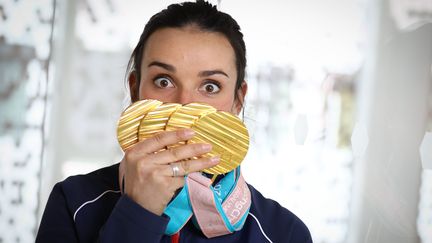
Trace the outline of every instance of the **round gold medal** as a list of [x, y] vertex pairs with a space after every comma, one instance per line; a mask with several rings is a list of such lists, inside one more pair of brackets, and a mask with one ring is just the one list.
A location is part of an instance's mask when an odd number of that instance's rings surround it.
[[121, 147], [124, 151], [129, 148], [133, 145], [138, 142], [138, 129], [141, 121], [144, 116], [150, 111], [162, 104], [162, 102], [155, 100], [142, 100], [135, 102], [128, 107], [122, 114], [118, 122], [117, 131], [117, 135], [118, 141]]
[[182, 128], [190, 128], [194, 124], [196, 120], [205, 115], [212, 112], [216, 112], [216, 109], [213, 107], [205, 104], [195, 103], [191, 103], [181, 107], [172, 114], [167, 123], [165, 130], [169, 131], [176, 130]]
[[249, 135], [247, 129], [241, 120], [236, 116], [228, 112], [218, 111], [203, 116], [194, 123], [191, 127], [195, 132], [197, 134], [186, 143], [210, 143], [213, 147], [211, 152], [207, 153], [204, 157], [220, 156], [221, 162], [216, 166], [203, 171], [210, 174], [224, 174], [238, 167], [246, 155], [249, 145]]
[[[208, 105], [197, 103], [191, 103], [181, 107], [173, 113], [167, 123], [165, 130], [170, 131], [185, 128], [191, 128], [195, 121], [201, 117], [207, 114], [212, 112], [216, 112], [216, 109], [213, 107]], [[186, 142], [180, 142], [178, 143], [167, 147], [172, 148], [185, 143]]]
[[154, 135], [159, 132], [164, 131], [171, 114], [181, 107], [181, 105], [176, 103], [164, 103], [151, 111], [147, 113], [147, 114], [141, 121], [138, 132], [138, 140], [141, 141]]

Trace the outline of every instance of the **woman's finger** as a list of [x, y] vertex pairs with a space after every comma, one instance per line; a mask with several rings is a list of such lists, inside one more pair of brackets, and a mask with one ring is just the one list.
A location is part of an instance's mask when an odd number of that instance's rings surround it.
[[152, 162], [156, 164], [168, 164], [174, 162], [192, 158], [200, 156], [212, 150], [212, 144], [198, 143], [196, 144], [190, 144], [178, 146], [174, 148], [170, 148], [170, 149], [148, 155], [147, 159]]
[[147, 154], [151, 154], [160, 150], [170, 145], [178, 143], [178, 142], [185, 141], [193, 137], [196, 133], [191, 129], [181, 129], [174, 131], [166, 131], [158, 133], [153, 136], [142, 141], [136, 144], [131, 148], [130, 148], [128, 152], [134, 154], [134, 158], [140, 156]]
[[163, 175], [171, 177], [182, 177], [190, 173], [195, 172], [202, 171], [202, 170], [216, 166], [220, 161], [220, 157], [218, 156], [214, 156], [216, 157], [206, 158], [195, 159], [189, 160], [185, 160], [165, 165], [160, 165], [165, 167], [162, 171]]
[[174, 178], [169, 178], [170, 180], [170, 189], [171, 189], [174, 194], [176, 190], [184, 186], [185, 181], [184, 177], [172, 177]]

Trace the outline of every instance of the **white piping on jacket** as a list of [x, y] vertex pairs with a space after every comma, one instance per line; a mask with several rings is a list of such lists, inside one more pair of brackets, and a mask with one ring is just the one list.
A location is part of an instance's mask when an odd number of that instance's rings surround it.
[[267, 240], [271, 243], [273, 243], [270, 239], [266, 234], [262, 228], [262, 227], [259, 221], [256, 216], [249, 212], [249, 216], [250, 215], [254, 218], [258, 225], [262, 233]]
[[79, 207], [78, 208], [75, 212], [73, 218], [74, 222], [75, 220], [76, 216], [79, 211], [80, 210], [86, 205], [94, 202], [101, 198], [101, 197], [107, 193], [111, 192], [116, 193], [120, 193], [121, 191], [119, 191], [109, 190], [105, 191], [97, 197], [95, 199], [88, 201], [84, 203]]
[[[107, 190], [100, 194], [99, 196], [92, 200], [88, 201], [87, 201], [80, 206], [75, 212], [73, 218], [74, 222], [75, 221], [77, 213], [85, 206], [88, 204], [92, 203], [96, 201], [101, 198], [101, 197], [107, 193], [111, 192], [116, 193], [121, 193], [121, 191], [120, 190], [116, 191], [112, 190]], [[262, 228], [262, 227], [259, 221], [256, 216], [249, 212], [249, 215], [251, 215], [257, 223], [261, 231], [261, 232], [267, 240], [271, 243], [273, 243], [267, 235]]]

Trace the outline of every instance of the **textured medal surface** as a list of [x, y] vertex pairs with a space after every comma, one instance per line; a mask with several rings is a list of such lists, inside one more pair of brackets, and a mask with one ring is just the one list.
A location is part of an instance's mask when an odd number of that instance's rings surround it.
[[150, 111], [162, 104], [162, 102], [155, 100], [141, 100], [132, 104], [127, 108], [125, 110], [122, 114], [119, 120], [117, 128], [117, 135], [118, 141], [121, 147], [124, 151], [133, 145], [138, 142], [138, 131], [140, 123], [143, 117]]
[[[205, 115], [217, 111], [214, 107], [205, 104], [195, 103], [191, 103], [181, 107], [173, 113], [167, 123], [165, 130], [170, 131], [187, 128], [191, 128], [194, 123], [200, 118]], [[172, 148], [186, 143], [184, 142], [179, 142], [179, 143], [168, 146], [168, 148]]]
[[216, 109], [213, 107], [205, 104], [195, 103], [191, 103], [181, 107], [173, 113], [167, 123], [166, 130], [169, 131], [175, 130], [183, 128], [191, 128], [195, 121], [201, 117], [209, 113], [216, 112]]
[[164, 131], [171, 114], [181, 107], [181, 105], [176, 103], [164, 103], [151, 111], [147, 113], [147, 114], [141, 121], [139, 127], [138, 136], [138, 140], [141, 141], [154, 135], [159, 132]]
[[212, 151], [203, 156], [207, 157], [220, 156], [221, 162], [216, 166], [203, 171], [210, 174], [224, 174], [238, 167], [246, 155], [249, 145], [249, 135], [247, 129], [241, 120], [237, 117], [227, 112], [217, 111], [219, 112], [210, 113], [197, 120], [191, 127], [197, 134], [187, 142], [190, 143], [209, 143], [213, 145]]

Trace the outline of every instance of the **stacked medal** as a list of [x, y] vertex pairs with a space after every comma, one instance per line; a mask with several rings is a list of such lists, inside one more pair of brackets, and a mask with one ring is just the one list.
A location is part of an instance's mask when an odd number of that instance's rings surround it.
[[[118, 122], [117, 135], [119, 143], [124, 151], [140, 141], [144, 140], [162, 131], [173, 131], [179, 129], [189, 128], [194, 130], [196, 135], [183, 143], [207, 143], [212, 144], [212, 150], [202, 157], [220, 156], [220, 163], [211, 168], [202, 171], [206, 173], [215, 175], [227, 173], [239, 166], [246, 155], [249, 145], [249, 137], [247, 129], [241, 120], [236, 116], [230, 113], [222, 111], [218, 111], [213, 107], [205, 104], [197, 103], [192, 103], [184, 105], [173, 103], [163, 103], [157, 100], [141, 100], [130, 105], [122, 114]], [[179, 146], [181, 144], [175, 144], [171, 147]]]

